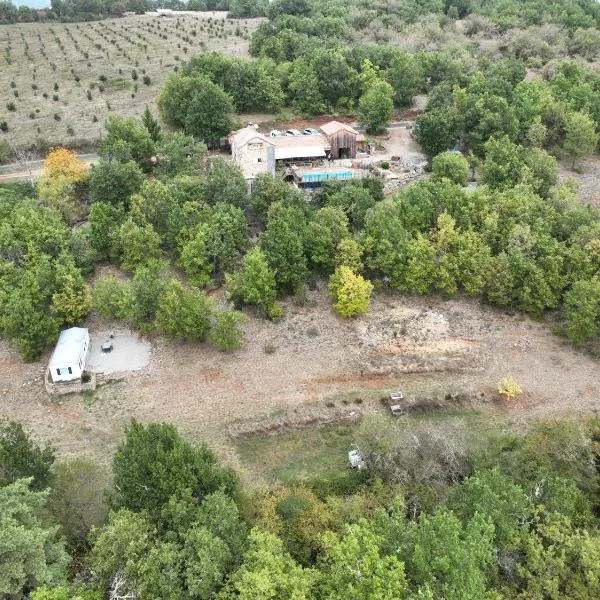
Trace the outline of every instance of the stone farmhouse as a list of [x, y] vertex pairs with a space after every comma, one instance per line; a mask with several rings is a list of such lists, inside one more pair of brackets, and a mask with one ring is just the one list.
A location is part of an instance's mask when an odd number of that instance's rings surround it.
[[274, 137], [259, 133], [255, 126], [249, 126], [232, 133], [229, 138], [233, 160], [239, 165], [250, 188], [255, 177], [261, 173], [275, 174], [277, 167], [285, 167], [298, 164], [322, 163], [323, 160], [355, 159], [357, 149], [364, 140], [363, 136], [351, 126], [332, 120], [320, 127], [319, 132], [311, 135], [282, 135]]

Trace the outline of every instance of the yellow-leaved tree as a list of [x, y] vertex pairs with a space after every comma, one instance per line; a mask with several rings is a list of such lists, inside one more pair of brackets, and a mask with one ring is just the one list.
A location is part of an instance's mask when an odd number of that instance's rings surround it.
[[512, 377], [507, 377], [501, 381], [498, 385], [498, 392], [502, 397], [503, 395], [508, 402], [512, 400], [523, 393], [522, 389], [515, 379]]
[[73, 151], [62, 147], [51, 148], [46, 158], [44, 165], [44, 177], [50, 180], [64, 177], [71, 182], [75, 183], [84, 181], [87, 177], [88, 173], [87, 167], [83, 161], [81, 161]]
[[334, 299], [334, 307], [341, 316], [345, 318], [349, 318], [364, 313], [368, 310], [373, 286], [371, 282], [356, 274], [347, 266], [339, 266], [330, 278], [329, 287]]

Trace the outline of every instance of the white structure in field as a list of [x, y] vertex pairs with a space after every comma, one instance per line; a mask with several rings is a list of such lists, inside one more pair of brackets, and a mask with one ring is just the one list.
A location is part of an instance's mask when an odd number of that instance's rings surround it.
[[85, 328], [74, 327], [62, 331], [49, 363], [48, 370], [51, 376], [53, 382], [69, 381], [80, 379], [85, 369], [90, 342], [89, 331]]

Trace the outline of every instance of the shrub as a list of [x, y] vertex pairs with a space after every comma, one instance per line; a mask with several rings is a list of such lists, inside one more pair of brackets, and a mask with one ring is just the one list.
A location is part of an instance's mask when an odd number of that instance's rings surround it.
[[16, 111], [16, 106], [14, 102], [13, 101], [6, 103], [6, 107], [9, 112], [13, 112]]
[[61, 120], [61, 116], [57, 113], [53, 113], [55, 114], [53, 116], [54, 120], [59, 121]]
[[3, 120], [4, 121], [0, 121], [0, 129], [1, 131], [6, 132], [8, 131], [8, 125], [7, 121]]
[[151, 79], [148, 75], [144, 75], [142, 80], [145, 85], [151, 85]]
[[467, 160], [461, 153], [452, 151], [447, 151], [439, 154], [432, 159], [432, 171], [435, 176], [440, 177], [445, 177], [458, 184], [464, 186], [468, 180], [469, 172], [469, 164]]
[[388, 170], [390, 166], [389, 162], [387, 161], [382, 161], [380, 165], [382, 170]]
[[52, 99], [53, 101], [57, 102], [59, 99], [59, 95], [57, 94], [53, 94]]

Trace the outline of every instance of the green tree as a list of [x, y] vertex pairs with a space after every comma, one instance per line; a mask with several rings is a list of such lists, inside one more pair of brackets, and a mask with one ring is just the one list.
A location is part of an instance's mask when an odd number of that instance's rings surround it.
[[295, 110], [301, 115], [309, 117], [324, 113], [326, 109], [326, 104], [319, 89], [319, 83], [316, 71], [310, 63], [303, 59], [299, 58], [291, 63], [291, 68], [288, 78], [288, 92], [291, 104]]
[[541, 510], [534, 522], [534, 527], [524, 541], [524, 559], [518, 570], [523, 583], [521, 597], [526, 598], [593, 598], [600, 594], [600, 569], [598, 559], [600, 552], [600, 539], [598, 535], [584, 530], [575, 529], [568, 518], [557, 513], [548, 514]]
[[314, 597], [312, 593], [315, 576], [313, 570], [301, 568], [284, 549], [282, 541], [273, 534], [263, 532], [254, 528], [250, 533], [249, 540], [250, 545], [243, 557], [243, 562], [239, 569], [232, 574], [224, 587], [217, 596], [220, 600], [287, 600], [307, 600]]
[[219, 86], [206, 79], [202, 79], [198, 83], [191, 97], [188, 101], [184, 124], [185, 132], [201, 139], [209, 146], [216, 145], [224, 137], [228, 135], [232, 128], [232, 122], [229, 115], [235, 111], [232, 98]]
[[80, 552], [88, 548], [88, 535], [92, 528], [100, 526], [104, 523], [107, 510], [104, 493], [108, 487], [108, 478], [106, 472], [96, 464], [82, 459], [76, 459], [71, 461], [58, 463], [54, 467], [53, 480], [48, 501], [48, 509], [60, 525], [60, 529], [71, 550]]
[[174, 201], [169, 189], [165, 184], [157, 180], [151, 179], [143, 182], [138, 192], [132, 195], [130, 199], [130, 214], [132, 218], [138, 225], [143, 226], [150, 224], [157, 233], [164, 239], [168, 229], [170, 215], [174, 208]]
[[143, 557], [147, 555], [154, 541], [155, 530], [146, 513], [136, 513], [126, 509], [110, 513], [107, 524], [100, 528], [93, 528], [90, 535], [92, 547], [88, 555], [89, 564], [107, 588], [117, 575], [122, 575], [121, 593], [135, 592], [136, 579], [139, 575], [139, 563]]
[[374, 206], [377, 200], [369, 186], [371, 182], [374, 178], [369, 177], [363, 179], [360, 185], [356, 185], [352, 183], [343, 184], [341, 188], [331, 188], [332, 193], [326, 193], [325, 200], [326, 206], [334, 206], [342, 208], [355, 229], [359, 229], [363, 227], [366, 214], [369, 209]]
[[91, 203], [102, 202], [114, 205], [124, 205], [127, 209], [131, 195], [138, 191], [143, 181], [143, 174], [137, 164], [133, 161], [122, 163], [114, 159], [101, 158], [100, 161], [91, 166], [89, 182], [89, 195]]
[[116, 236], [120, 226], [122, 225], [125, 219], [125, 212], [122, 204], [115, 205], [108, 203], [98, 201], [93, 203], [90, 210], [89, 220], [91, 236], [90, 239], [91, 245], [96, 254], [97, 260], [104, 261], [114, 257]]
[[269, 266], [265, 255], [261, 248], [257, 246], [248, 251], [243, 260], [242, 270], [233, 277], [230, 284], [231, 292], [234, 298], [239, 298], [243, 303], [247, 304], [256, 305], [264, 314], [268, 314], [269, 309], [273, 304], [276, 298], [276, 286], [275, 275]]
[[369, 307], [373, 286], [370, 282], [366, 280], [361, 276], [353, 273], [349, 267], [341, 266], [336, 269], [330, 279], [329, 287], [334, 299], [334, 306], [337, 311], [342, 317], [347, 318], [366, 313]]
[[218, 276], [228, 272], [232, 272], [237, 265], [241, 252], [247, 241], [247, 226], [244, 213], [241, 208], [220, 202], [215, 205], [209, 214], [204, 231], [206, 254], [208, 260], [212, 267], [213, 273]]
[[343, 536], [339, 538], [332, 532], [325, 533], [323, 537], [323, 552], [319, 565], [319, 579], [320, 597], [327, 600], [387, 600], [404, 598], [407, 585], [403, 565], [395, 556], [383, 556], [378, 545], [383, 540], [373, 533], [366, 521], [351, 525], [346, 525]]
[[156, 152], [159, 164], [153, 169], [156, 176], [165, 180], [169, 183], [170, 178], [185, 175], [195, 175], [200, 169], [201, 161], [206, 157], [206, 145], [195, 142], [193, 136], [187, 135], [180, 131], [162, 133], [160, 141], [157, 143]]
[[191, 234], [191, 238], [185, 244], [182, 249], [179, 262], [193, 285], [200, 287], [205, 287], [211, 280], [211, 275], [213, 271], [213, 266], [209, 261], [207, 245], [207, 228], [206, 224], [199, 224]]
[[576, 281], [573, 285], [572, 289], [567, 292], [565, 296], [565, 312], [567, 320], [567, 335], [572, 342], [579, 345], [596, 337], [600, 330], [600, 279], [594, 277], [593, 279]]
[[455, 145], [458, 140], [458, 126], [455, 113], [450, 108], [435, 108], [425, 112], [417, 118], [415, 125], [414, 132], [415, 138], [423, 148], [426, 153], [431, 157], [450, 149]]
[[160, 237], [150, 223], [140, 227], [131, 217], [121, 225], [118, 231], [118, 236], [121, 260], [121, 265], [126, 271], [135, 272], [138, 268], [158, 259], [163, 255], [160, 246]]
[[38, 180], [36, 187], [39, 199], [47, 206], [58, 210], [67, 222], [75, 220], [77, 213], [77, 208], [76, 183], [67, 176], [62, 175], [57, 177], [49, 178], [45, 177]]
[[250, 203], [258, 217], [265, 221], [269, 208], [273, 203], [280, 202], [285, 203], [291, 193], [291, 187], [283, 178], [275, 176], [269, 173], [259, 173], [255, 179], [252, 188], [252, 193], [250, 199]]
[[143, 170], [148, 171], [150, 167], [149, 159], [154, 153], [154, 142], [150, 133], [143, 123], [132, 117], [125, 117], [113, 115], [108, 118], [106, 125], [107, 133], [100, 146], [100, 154], [104, 156], [117, 155], [121, 152], [123, 147], [128, 149], [131, 157]]
[[0, 419], [0, 486], [5, 486], [13, 483], [18, 479], [32, 477], [30, 485], [32, 490], [42, 490], [49, 485], [51, 478], [51, 468], [54, 461], [54, 449], [49, 446], [39, 447], [24, 430], [20, 423], [6, 419]]
[[305, 226], [303, 218], [293, 210], [287, 210], [279, 202], [270, 206], [266, 229], [262, 234], [260, 240], [260, 246], [275, 277], [279, 292], [295, 292], [304, 281], [307, 274], [307, 262], [304, 253], [304, 230], [298, 228]]
[[408, 52], [399, 52], [394, 56], [386, 73], [386, 78], [391, 85], [394, 91], [394, 99], [396, 104], [400, 106], [410, 106], [415, 94], [419, 93], [424, 86], [425, 80], [424, 74], [420, 63], [417, 57]]
[[494, 535], [495, 546], [502, 549], [518, 547], [523, 537], [523, 528], [522, 524], [530, 519], [533, 513], [533, 503], [521, 487], [513, 483], [496, 467], [495, 469], [477, 473], [449, 490], [447, 505], [461, 520], [465, 526], [477, 513], [487, 517], [494, 523], [495, 530]]
[[379, 133], [384, 130], [389, 123], [393, 113], [393, 89], [390, 84], [382, 80], [378, 80], [361, 96], [358, 107], [358, 113], [359, 121], [366, 129], [367, 133]]
[[52, 290], [41, 286], [37, 276], [33, 269], [23, 272], [19, 286], [7, 294], [7, 301], [3, 311], [3, 327], [7, 336], [18, 347], [25, 361], [33, 361], [38, 359], [46, 346], [55, 340], [58, 334], [58, 321], [50, 315], [47, 309], [48, 298], [46, 294]]
[[489, 598], [486, 573], [493, 559], [492, 542], [494, 526], [482, 516], [478, 514], [464, 526], [455, 515], [447, 511], [441, 511], [432, 516], [422, 515], [419, 521], [399, 530], [402, 540], [398, 539], [398, 558], [404, 562], [406, 574], [413, 590], [430, 590], [435, 598], [441, 597], [451, 600]]
[[162, 263], [157, 262], [153, 262], [145, 266], [139, 267], [136, 271], [131, 284], [131, 291], [133, 299], [132, 308], [133, 323], [137, 327], [143, 330], [150, 329], [155, 320], [161, 298], [165, 290], [166, 284], [163, 273], [161, 275]]
[[217, 157], [212, 160], [206, 173], [204, 198], [206, 202], [213, 205], [219, 202], [236, 206], [243, 208], [248, 203], [248, 188], [240, 167], [233, 162], [220, 157]]
[[328, 206], [317, 211], [314, 215], [308, 227], [307, 240], [308, 250], [311, 261], [316, 267], [321, 269], [326, 273], [334, 271], [335, 254], [341, 241], [349, 236], [349, 223], [344, 211], [340, 208], [332, 206]]
[[575, 167], [577, 160], [594, 152], [599, 139], [594, 121], [587, 114], [580, 112], [575, 112], [570, 114], [567, 118], [565, 130], [565, 136], [563, 148], [569, 158], [571, 159], [573, 168]]
[[243, 338], [243, 331], [241, 326], [246, 319], [243, 313], [230, 309], [216, 311], [213, 316], [214, 320], [211, 331], [210, 336], [211, 341], [218, 346], [221, 351], [232, 351], [237, 349], [241, 346]]
[[94, 309], [104, 317], [120, 319], [126, 319], [132, 316], [132, 312], [133, 295], [130, 283], [120, 280], [113, 276], [109, 275], [104, 277], [98, 278], [94, 283], [92, 290], [92, 304]]
[[168, 286], [160, 299], [156, 316], [156, 324], [169, 338], [180, 338], [193, 341], [206, 341], [211, 328], [211, 319], [213, 308], [211, 301], [204, 293], [191, 289], [186, 289], [180, 282], [172, 281]]
[[465, 186], [467, 182], [469, 174], [469, 164], [467, 160], [461, 153], [447, 151], [439, 154], [432, 159], [432, 171], [435, 176], [440, 177], [446, 177], [458, 185]]
[[81, 321], [91, 310], [91, 296], [90, 291], [80, 271], [76, 268], [71, 254], [63, 253], [55, 263], [55, 283], [56, 289], [51, 298], [51, 309], [52, 313], [61, 325], [74, 325]]
[[117, 505], [136, 511], [146, 510], [157, 516], [171, 496], [181, 496], [187, 490], [191, 491], [193, 497], [200, 500], [219, 489], [229, 494], [233, 493], [237, 486], [237, 478], [230, 468], [221, 466], [213, 452], [204, 444], [193, 446], [181, 438], [174, 426], [163, 423], [150, 423], [146, 427], [133, 419], [125, 429], [126, 439], [119, 446], [113, 461], [113, 471]]
[[354, 239], [347, 237], [340, 241], [337, 247], [334, 261], [335, 267], [347, 266], [355, 273], [362, 273], [364, 266], [362, 262], [362, 249], [359, 243]]
[[66, 568], [69, 562], [69, 557], [64, 548], [64, 544], [57, 535], [58, 527], [44, 523], [44, 513], [48, 491], [34, 492], [29, 489], [30, 479], [20, 479], [12, 483], [0, 488], [0, 565], [0, 593], [3, 597], [20, 599], [26, 591], [40, 585], [57, 585], [66, 582]]
[[153, 142], [159, 142], [161, 138], [161, 129], [157, 119], [153, 116], [147, 104], [141, 118], [142, 123], [148, 132]]

